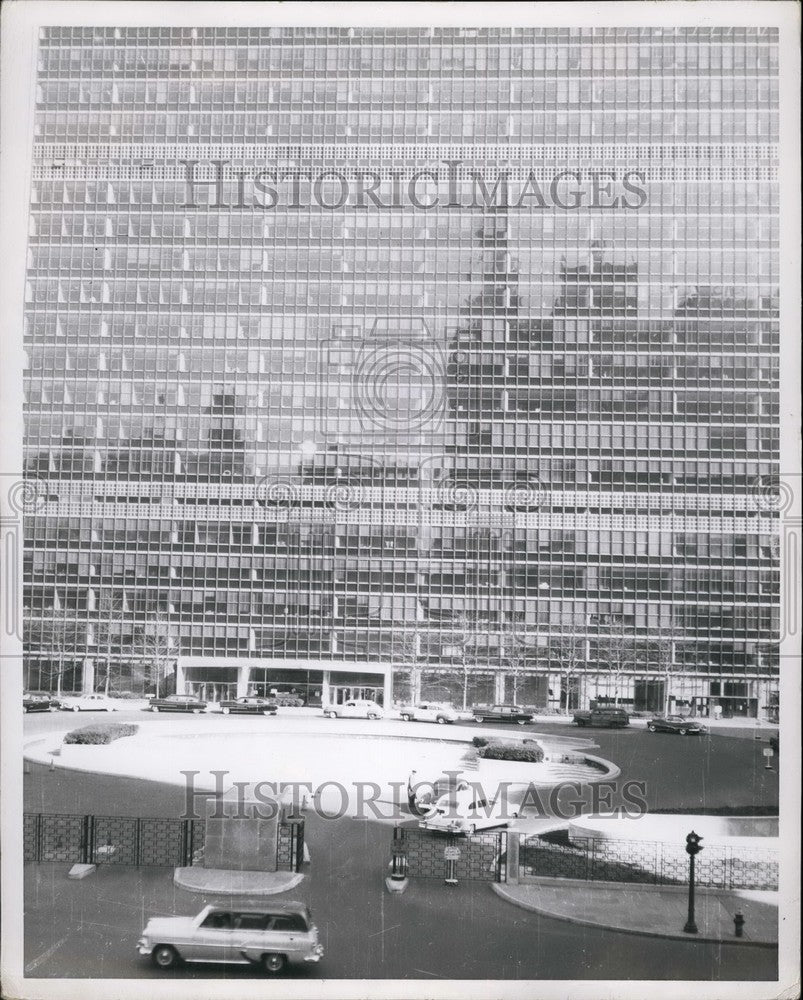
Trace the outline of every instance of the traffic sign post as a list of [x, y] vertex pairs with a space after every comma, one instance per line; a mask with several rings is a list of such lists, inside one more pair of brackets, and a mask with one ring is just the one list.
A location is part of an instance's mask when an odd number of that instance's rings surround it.
[[765, 769], [772, 769], [772, 759], [774, 755], [774, 751], [771, 747], [767, 747], [763, 749], [763, 755], [765, 758]]
[[454, 844], [450, 844], [444, 848], [444, 857], [447, 863], [447, 875], [444, 882], [449, 885], [455, 885], [459, 883], [455, 875], [455, 862], [460, 859], [461, 853], [460, 848]]

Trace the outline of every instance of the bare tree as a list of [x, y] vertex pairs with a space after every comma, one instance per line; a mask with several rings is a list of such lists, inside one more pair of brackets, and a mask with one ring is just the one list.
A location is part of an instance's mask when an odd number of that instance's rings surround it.
[[503, 635], [504, 647], [504, 656], [507, 668], [513, 678], [513, 702], [518, 704], [520, 685], [521, 681], [538, 666], [538, 662], [543, 652], [538, 646], [534, 635], [529, 636], [525, 633], [512, 628]]
[[171, 622], [167, 611], [159, 609], [149, 615], [146, 620], [140, 627], [140, 638], [145, 660], [150, 669], [149, 683], [154, 684], [157, 697], [161, 695], [163, 686], [170, 671], [171, 663], [175, 661], [178, 647], [178, 636], [175, 626]]
[[639, 662], [643, 662], [645, 649], [640, 645], [636, 636], [629, 633], [619, 632], [600, 638], [598, 642], [599, 651], [609, 670], [609, 675], [613, 680], [614, 704], [619, 705], [621, 675], [628, 670], [634, 670]]
[[561, 676], [561, 689], [565, 694], [563, 707], [570, 710], [571, 683], [574, 677], [581, 673], [587, 661], [587, 640], [584, 632], [570, 628], [561, 635], [550, 636], [548, 657], [551, 662], [557, 662]]
[[661, 675], [663, 683], [662, 708], [665, 715], [669, 709], [671, 677], [676, 668], [672, 641], [664, 637], [642, 639], [633, 634], [620, 632], [600, 639], [599, 644], [600, 653], [607, 663], [615, 682], [614, 687], [614, 703], [618, 705], [621, 675], [628, 670], [632, 671], [640, 669], [651, 674], [657, 668]]
[[55, 671], [51, 666], [49, 678], [49, 685], [52, 690], [54, 676], [56, 683], [56, 694], [62, 694], [63, 678], [68, 666], [75, 663], [76, 658], [85, 656], [86, 636], [85, 626], [79, 622], [76, 610], [62, 606], [46, 610], [47, 618], [36, 620], [30, 620], [28, 624], [28, 635], [26, 644], [28, 648], [38, 646], [43, 654], [49, 657], [51, 664], [55, 659], [56, 665]]
[[124, 594], [110, 590], [102, 590], [99, 595], [97, 605], [97, 616], [94, 622], [95, 628], [95, 648], [98, 658], [102, 660], [104, 667], [103, 690], [107, 697], [112, 686], [112, 665], [122, 648], [125, 626], [126, 607]]
[[396, 676], [396, 667], [405, 667], [410, 669], [410, 678], [408, 686], [408, 699], [411, 705], [415, 699], [415, 682], [414, 673], [419, 654], [419, 639], [417, 630], [394, 629], [391, 638], [391, 662]]
[[678, 666], [674, 661], [674, 646], [671, 640], [665, 637], [660, 637], [650, 642], [650, 660], [655, 659], [663, 676], [663, 714], [668, 715], [670, 704], [670, 685], [672, 675], [677, 672]]
[[[451, 621], [449, 631], [449, 640], [458, 645], [462, 675], [462, 708], [466, 710], [468, 699], [468, 687], [472, 654], [476, 657], [476, 653], [482, 637], [487, 641], [488, 629], [488, 623], [475, 614], [463, 611], [456, 614]], [[485, 630], [481, 631], [484, 624]]]

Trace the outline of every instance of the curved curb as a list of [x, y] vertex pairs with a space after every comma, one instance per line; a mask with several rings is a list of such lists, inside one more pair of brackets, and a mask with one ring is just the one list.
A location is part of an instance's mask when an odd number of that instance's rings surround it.
[[210, 869], [192, 866], [190, 867], [177, 867], [174, 871], [174, 883], [177, 887], [190, 891], [221, 895], [252, 895], [259, 896], [279, 894], [288, 891], [298, 885], [304, 878], [304, 873], [268, 872]]
[[738, 939], [655, 931], [622, 926], [617, 924], [591, 920], [556, 912], [548, 908], [516, 898], [501, 883], [492, 883], [491, 887], [495, 893], [507, 902], [522, 909], [527, 910], [548, 918], [582, 926], [601, 928], [611, 931], [646, 937], [686, 941], [690, 943], [713, 943], [717, 944], [759, 947], [774, 949], [778, 949], [778, 942], [757, 941], [745, 938]]

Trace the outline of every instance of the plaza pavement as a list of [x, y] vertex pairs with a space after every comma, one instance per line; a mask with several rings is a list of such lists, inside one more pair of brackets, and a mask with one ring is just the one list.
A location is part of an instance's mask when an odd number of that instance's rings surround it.
[[[779, 933], [779, 893], [766, 891], [729, 891], [697, 889], [695, 906], [696, 935], [684, 933], [683, 928], [687, 919], [688, 887], [627, 886], [562, 879], [542, 879], [528, 884], [493, 884], [492, 888], [498, 895], [523, 909], [551, 918], [590, 927], [597, 927], [652, 937], [676, 938], [691, 941], [722, 942], [741, 946], [752, 945], [776, 947]], [[740, 912], [745, 919], [742, 938], [735, 937], [734, 916]]]

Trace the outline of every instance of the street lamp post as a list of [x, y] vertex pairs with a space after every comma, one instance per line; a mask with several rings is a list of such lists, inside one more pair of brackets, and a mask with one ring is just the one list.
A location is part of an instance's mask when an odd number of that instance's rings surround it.
[[703, 849], [700, 845], [703, 838], [692, 831], [686, 836], [686, 851], [689, 856], [689, 888], [687, 921], [683, 929], [684, 933], [697, 934], [698, 930], [695, 920], [695, 856]]

